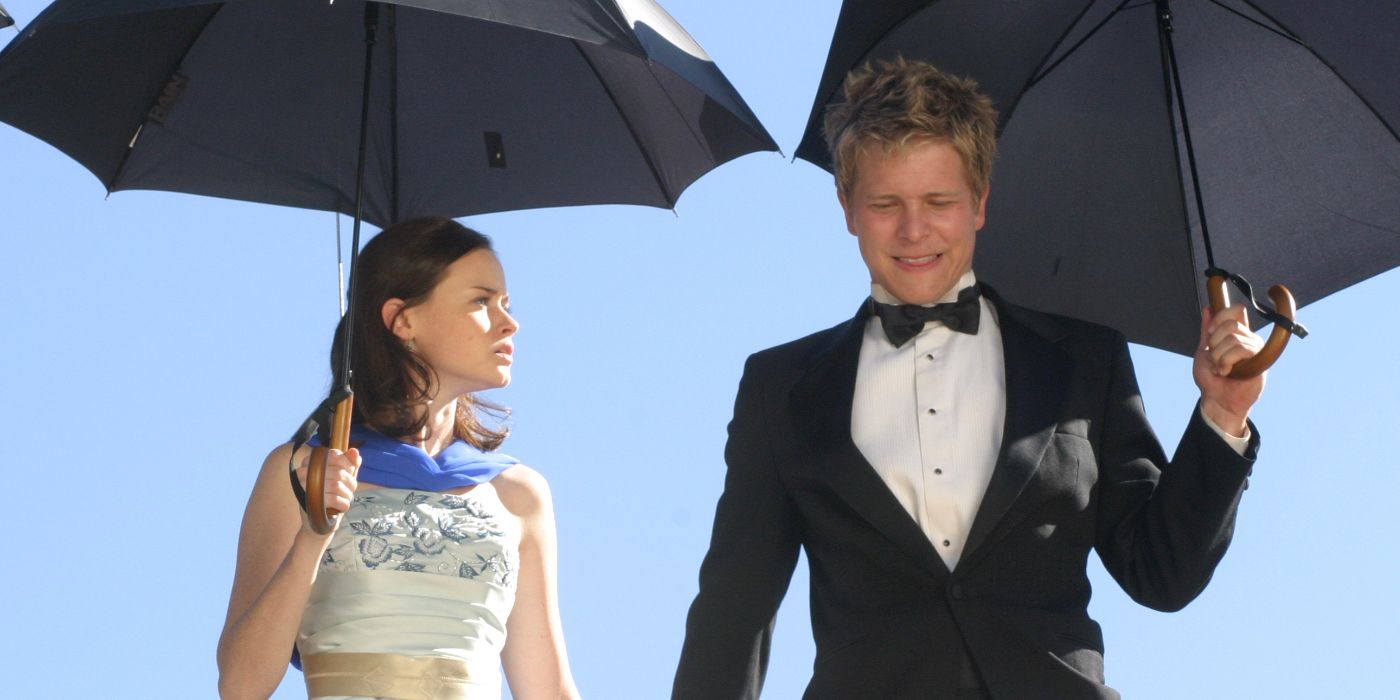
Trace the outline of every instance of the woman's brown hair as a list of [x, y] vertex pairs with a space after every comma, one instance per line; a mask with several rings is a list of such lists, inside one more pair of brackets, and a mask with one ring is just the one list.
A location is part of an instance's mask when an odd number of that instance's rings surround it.
[[[433, 394], [437, 379], [433, 369], [410, 350], [386, 327], [381, 315], [382, 306], [390, 299], [403, 299], [406, 309], [423, 302], [445, 275], [447, 267], [465, 255], [481, 249], [492, 250], [489, 238], [448, 218], [426, 217], [397, 223], [383, 230], [365, 245], [355, 265], [352, 288], [355, 299], [349, 313], [354, 314], [350, 384], [355, 396], [353, 420], [395, 439], [417, 434], [426, 427], [429, 417], [423, 407]], [[484, 451], [497, 449], [509, 432], [506, 427], [492, 428], [482, 424], [481, 413], [504, 419], [508, 411], [469, 394], [459, 398], [453, 435]], [[345, 322], [343, 317], [337, 328], [331, 350], [332, 375], [339, 378], [343, 360], [342, 342]]]

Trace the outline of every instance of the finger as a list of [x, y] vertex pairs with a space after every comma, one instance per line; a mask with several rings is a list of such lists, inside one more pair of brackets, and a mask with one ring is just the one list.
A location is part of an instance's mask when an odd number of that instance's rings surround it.
[[1217, 349], [1212, 350], [1212, 358], [1213, 370], [1217, 376], [1225, 377], [1229, 375], [1237, 362], [1246, 359], [1247, 355], [1242, 355], [1236, 345], [1232, 342]]
[[308, 450], [306, 454], [303, 456], [295, 470], [298, 480], [304, 489], [307, 481], [307, 477], [311, 464], [313, 450]]
[[1247, 310], [1244, 306], [1236, 305], [1216, 311], [1211, 311], [1207, 324], [1207, 336], [1213, 339], [1218, 339], [1225, 332], [1237, 331], [1246, 334], [1250, 332]]
[[[346, 458], [337, 450], [327, 449], [323, 468], [324, 482], [328, 484], [334, 479], [341, 462]], [[315, 449], [306, 455], [297, 469], [297, 476], [304, 489], [312, 466], [312, 461]]]
[[1233, 369], [1236, 364], [1254, 357], [1263, 349], [1264, 343], [1263, 339], [1253, 332], [1243, 330], [1229, 334], [1214, 342], [1210, 351], [1210, 357], [1213, 367], [1213, 371], [1220, 376], [1228, 375]]
[[357, 448], [351, 448], [346, 452], [345, 457], [349, 465], [352, 476], [357, 476], [359, 470], [362, 465], [362, 458]]
[[327, 462], [328, 467], [349, 469], [353, 471], [359, 467], [362, 461], [358, 452], [359, 451], [352, 449], [345, 452], [334, 450], [330, 451], [328, 455]]
[[1233, 335], [1227, 333], [1219, 338], [1211, 338], [1209, 348], [1206, 352], [1213, 373], [1218, 376], [1227, 376], [1232, 369], [1234, 365], [1238, 360], [1237, 354], [1232, 353], [1232, 349], [1236, 347], [1237, 342]]
[[336, 483], [343, 486], [353, 493], [357, 487], [357, 479], [355, 471], [353, 467], [343, 467], [337, 472], [335, 482]]
[[354, 489], [346, 483], [338, 482], [331, 488], [327, 489], [325, 502], [328, 508], [340, 513], [348, 511], [353, 502], [354, 494]]
[[1221, 345], [1232, 341], [1238, 342], [1252, 334], [1248, 328], [1236, 322], [1226, 319], [1216, 324], [1210, 331], [1208, 342], [1208, 346], [1213, 349]]
[[1210, 330], [1214, 315], [1211, 308], [1209, 306], [1201, 308], [1201, 320], [1199, 337], [1197, 351], [1199, 353], [1205, 351], [1209, 346]]

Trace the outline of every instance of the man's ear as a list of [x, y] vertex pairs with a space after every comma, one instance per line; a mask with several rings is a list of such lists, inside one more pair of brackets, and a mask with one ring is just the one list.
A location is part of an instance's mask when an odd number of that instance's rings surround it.
[[985, 224], [987, 200], [990, 194], [990, 182], [984, 188], [980, 200], [977, 214], [975, 230], [979, 231]]
[[413, 334], [410, 320], [406, 312], [406, 301], [396, 298], [391, 298], [384, 303], [381, 308], [381, 319], [385, 327], [401, 340], [406, 341], [412, 340]]
[[838, 185], [836, 194], [844, 215], [848, 231], [852, 236], [857, 235], [853, 220], [853, 216], [846, 195]]

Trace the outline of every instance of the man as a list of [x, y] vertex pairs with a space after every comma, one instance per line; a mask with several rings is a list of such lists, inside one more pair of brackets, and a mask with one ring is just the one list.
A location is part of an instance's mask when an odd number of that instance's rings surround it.
[[1076, 700], [1119, 697], [1104, 684], [1101, 630], [1088, 615], [1087, 555], [1092, 547], [1121, 587], [1139, 603], [1164, 611], [1178, 610], [1200, 594], [1229, 543], [1238, 504], [1259, 443], [1248, 417], [1264, 379], [1235, 380], [1223, 375], [1262, 345], [1238, 308], [1204, 317], [1193, 373], [1202, 396], [1172, 460], [1168, 461], [1146, 420], [1125, 340], [1111, 329], [1013, 306], [976, 281], [971, 267], [976, 234], [984, 223], [997, 114], [973, 83], [946, 75], [928, 64], [898, 60], [861, 68], [847, 77], [845, 103], [833, 108], [824, 122], [845, 218], [872, 278], [871, 295], [850, 322], [750, 356], [740, 385], [725, 455], [729, 468], [688, 629], [672, 697], [703, 700], [758, 697], [775, 615], [802, 547], [810, 564], [812, 625], [818, 655], [805, 697], [843, 699], [964, 698]]

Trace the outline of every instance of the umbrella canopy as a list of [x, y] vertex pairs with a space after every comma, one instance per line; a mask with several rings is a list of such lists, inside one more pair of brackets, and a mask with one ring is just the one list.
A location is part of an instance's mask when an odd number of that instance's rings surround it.
[[[671, 208], [686, 186], [716, 165], [750, 152], [777, 148], [743, 100], [690, 36], [652, 0], [541, 0], [507, 3], [484, 0], [390, 0], [379, 16], [369, 95], [363, 219], [380, 226], [424, 214], [456, 216], [534, 207], [623, 202]], [[367, 33], [365, 3], [352, 0], [130, 0], [58, 0], [0, 54], [0, 119], [45, 140], [86, 166], [112, 191], [136, 189], [170, 190], [353, 214]]]
[[[1393, 89], [1400, 62], [1393, 39], [1400, 34], [1400, 7], [1388, 0], [1367, 0], [1323, 6], [1304, 0], [1047, 0], [1035, 3], [989, 0], [892, 0], [883, 3], [845, 2], [798, 157], [830, 168], [820, 122], [848, 70], [869, 60], [904, 55], [977, 80], [1001, 112], [1000, 152], [976, 257], [978, 275], [1023, 304], [1112, 325], [1136, 342], [1188, 354], [1195, 348], [1201, 307], [1207, 304], [1202, 270], [1215, 264], [1261, 283], [1285, 282], [1302, 305], [1400, 264], [1400, 91]], [[1173, 40], [1182, 92], [1177, 100], [1165, 38]], [[1182, 113], [1194, 143], [1198, 182], [1191, 178]], [[1194, 193], [1198, 183], [1207, 227], [1203, 233]]]
[[[742, 154], [777, 147], [736, 92], [694, 40], [652, 0], [539, 0], [502, 4], [492, 0], [393, 0], [382, 2], [299, 0], [129, 0], [58, 0], [0, 54], [0, 118], [60, 148], [99, 177], [109, 189], [164, 189], [353, 214], [350, 302], [355, 303], [354, 267], [362, 219], [381, 225], [422, 215], [454, 216], [533, 207], [630, 202], [671, 208], [684, 188], [711, 168]], [[330, 427], [327, 446], [346, 450], [354, 408], [349, 377], [353, 313], [342, 326], [342, 360], [334, 392], [293, 438], [298, 446], [318, 427]], [[290, 483], [319, 533], [334, 526], [321, 502], [326, 449], [315, 449], [304, 492], [294, 472]]]

